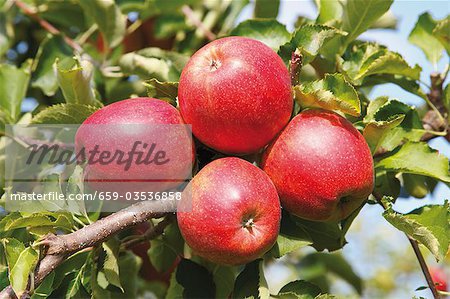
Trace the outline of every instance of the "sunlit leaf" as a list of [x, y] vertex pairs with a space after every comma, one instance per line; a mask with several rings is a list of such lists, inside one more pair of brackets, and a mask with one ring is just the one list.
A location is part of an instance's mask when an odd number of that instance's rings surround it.
[[39, 254], [33, 248], [29, 247], [21, 252], [14, 266], [11, 270], [9, 274], [9, 278], [12, 287], [16, 295], [20, 298], [27, 289], [29, 278], [33, 273], [38, 261]]
[[31, 123], [34, 124], [81, 124], [85, 120], [92, 114], [99, 109], [99, 107], [79, 104], [58, 104], [49, 107], [41, 111], [33, 117]]
[[231, 31], [230, 35], [237, 36], [242, 36], [247, 37], [258, 40], [264, 43], [275, 51], [277, 51], [280, 46], [284, 44], [290, 40], [291, 36], [284, 25], [272, 19], [250, 19], [252, 20], [247, 20], [241, 23], [235, 28]]
[[70, 104], [97, 105], [92, 84], [93, 72], [94, 71], [92, 63], [86, 60], [71, 59], [73, 60], [66, 60], [62, 61], [56, 60], [55, 65], [56, 73], [58, 84], [62, 92], [67, 103]]
[[402, 214], [395, 212], [390, 206], [383, 214], [384, 218], [398, 229], [404, 232], [428, 248], [438, 261], [442, 259], [447, 252], [450, 241], [450, 236], [448, 233], [450, 230], [450, 211], [448, 201], [443, 205], [429, 205], [415, 210], [407, 214]]
[[404, 60], [400, 54], [389, 51], [386, 47], [373, 43], [363, 43], [359, 42], [350, 46], [348, 50], [343, 57], [343, 60], [338, 61], [342, 71], [350, 81], [352, 83], [356, 85], [360, 85], [363, 83], [364, 79], [372, 75], [392, 75], [403, 76], [417, 81], [420, 77], [421, 67], [417, 65], [412, 67]]
[[145, 86], [147, 87], [148, 96], [160, 99], [168, 102], [174, 106], [177, 106], [177, 101], [176, 101], [178, 93], [178, 82], [161, 82], [156, 79], [151, 79], [145, 82]]
[[409, 36], [409, 41], [417, 46], [422, 49], [425, 54], [427, 58], [431, 63], [435, 64], [441, 59], [444, 48], [440, 41], [434, 36], [433, 31], [436, 26], [436, 22], [429, 13], [425, 13], [420, 15], [418, 20], [414, 28], [411, 32]]
[[429, 147], [426, 143], [420, 142], [407, 142], [391, 155], [375, 163], [375, 167], [390, 171], [409, 173], [427, 176], [446, 182], [450, 182], [449, 167], [449, 161], [444, 155], [440, 154], [435, 150]]
[[291, 54], [297, 50], [295, 49], [299, 49], [303, 57], [303, 64], [307, 64], [313, 60], [319, 53], [323, 44], [327, 41], [337, 36], [343, 36], [347, 34], [342, 31], [332, 27], [321, 25], [305, 25], [296, 30], [296, 31], [293, 35], [292, 39], [287, 43], [280, 46], [279, 53], [284, 60], [287, 61], [291, 58]]
[[448, 55], [450, 55], [450, 16], [446, 16], [448, 17], [438, 22], [435, 27], [432, 33], [441, 43], [445, 48]]
[[21, 111], [21, 104], [26, 95], [30, 78], [30, 61], [24, 62], [21, 68], [8, 64], [0, 64], [0, 107], [10, 120], [14, 122], [18, 119]]
[[126, 26], [126, 17], [121, 13], [120, 9], [117, 5], [114, 0], [80, 0], [79, 2], [82, 7], [84, 11], [98, 26], [103, 35], [106, 40], [109, 47], [112, 48], [118, 46], [122, 40], [125, 34]]
[[360, 101], [356, 92], [352, 85], [347, 82], [341, 74], [326, 74], [324, 79], [312, 82], [307, 82], [301, 85], [294, 87], [295, 98], [302, 107], [318, 107], [330, 110], [337, 110], [353, 116], [359, 116], [361, 111]]
[[345, 38], [345, 44], [348, 44], [357, 38], [362, 33], [367, 30], [370, 26], [388, 11], [394, 0], [347, 0], [343, 7], [343, 14], [342, 21], [343, 19], [342, 29], [349, 33]]
[[123, 290], [121, 283], [119, 271], [119, 266], [118, 262], [119, 256], [120, 243], [114, 239], [111, 239], [101, 245], [106, 252], [106, 256], [103, 268], [105, 275], [109, 283]]

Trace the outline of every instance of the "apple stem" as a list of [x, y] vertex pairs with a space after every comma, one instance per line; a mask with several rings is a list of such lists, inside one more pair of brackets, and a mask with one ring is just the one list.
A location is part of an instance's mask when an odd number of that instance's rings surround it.
[[249, 219], [244, 221], [243, 226], [244, 228], [251, 229], [254, 225], [254, 220], [253, 218], [249, 218]]
[[220, 61], [216, 60], [211, 60], [210, 69], [210, 71], [214, 71], [218, 69], [221, 65]]

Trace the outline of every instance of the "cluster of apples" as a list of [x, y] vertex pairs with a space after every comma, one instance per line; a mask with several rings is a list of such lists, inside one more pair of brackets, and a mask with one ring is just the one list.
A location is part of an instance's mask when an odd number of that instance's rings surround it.
[[[221, 264], [242, 264], [260, 257], [273, 246], [279, 232], [281, 213], [281, 207], [299, 217], [316, 221], [339, 221], [348, 216], [363, 203], [373, 189], [373, 160], [369, 149], [362, 135], [346, 119], [331, 111], [319, 110], [307, 110], [300, 113], [291, 120], [293, 101], [290, 75], [281, 58], [265, 44], [252, 39], [240, 37], [228, 37], [211, 42], [193, 55], [182, 72], [178, 90], [179, 111], [167, 103], [155, 99], [145, 98], [130, 99], [112, 104], [93, 114], [84, 123], [114, 124], [121, 123], [174, 124], [192, 124], [193, 135], [202, 143], [213, 149], [231, 156], [212, 161], [197, 173], [190, 183], [189, 196], [192, 202], [182, 201], [179, 206], [191, 205], [191, 210], [177, 213], [178, 225], [185, 240], [195, 253], [213, 262]], [[125, 136], [99, 136], [90, 142], [103, 142], [114, 148]], [[239, 158], [245, 155], [263, 152], [259, 167]], [[141, 167], [138, 172], [148, 175], [152, 172], [152, 168]], [[79, 135], [78, 142], [84, 142], [87, 137]], [[105, 175], [109, 170], [92, 170]], [[172, 146], [181, 146], [181, 142], [175, 142]], [[119, 171], [115, 175], [128, 176]]]

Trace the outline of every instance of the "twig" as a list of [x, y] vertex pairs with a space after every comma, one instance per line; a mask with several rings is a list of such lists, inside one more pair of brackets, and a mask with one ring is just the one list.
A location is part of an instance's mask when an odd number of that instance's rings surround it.
[[[431, 277], [428, 267], [424, 258], [421, 252], [418, 244], [416, 240], [412, 238], [407, 234], [405, 232], [405, 234], [409, 241], [412, 247], [420, 266], [429, 287], [432, 293], [434, 298], [437, 299], [441, 298], [441, 297]], [[387, 208], [382, 201], [382, 200], [379, 194], [373, 193], [372, 195], [374, 196], [377, 201], [377, 202], [385, 211]]]
[[24, 14], [29, 16], [38, 22], [45, 30], [54, 35], [62, 35], [66, 43], [75, 50], [80, 53], [83, 51], [82, 47], [73, 40], [65, 35], [60, 32], [62, 31], [60, 31], [48, 22], [40, 17], [39, 16], [34, 10], [28, 7], [25, 3], [20, 0], [15, 0], [14, 2], [15, 4]]
[[426, 279], [428, 285], [435, 299], [436, 298], [441, 298], [441, 297], [432, 278], [426, 263], [423, 256], [421, 252], [417, 241], [408, 236], [407, 236], [416, 256], [421, 267], [421, 269]]
[[297, 50], [294, 52], [292, 52], [290, 63], [290, 67], [289, 68], [290, 72], [291, 84], [294, 86], [298, 84], [299, 82], [299, 75], [301, 71], [303, 64], [303, 58], [301, 54]]
[[168, 214], [164, 219], [155, 226], [152, 227], [145, 232], [145, 233], [138, 237], [134, 238], [122, 243], [121, 245], [123, 249], [128, 249], [132, 247], [132, 246], [142, 242], [152, 240], [163, 233], [166, 227], [171, 224], [174, 220], [175, 219], [174, 214]]
[[[155, 212], [167, 207], [167, 202], [144, 201], [133, 205], [127, 208], [110, 215], [67, 235], [48, 235], [37, 245], [42, 245], [44, 249], [44, 256], [35, 271], [34, 278], [34, 287], [38, 286], [43, 280], [48, 275], [60, 265], [64, 262], [67, 257], [74, 253], [89, 247], [92, 247], [103, 242], [112, 236], [126, 229], [138, 224], [146, 221], [151, 218], [158, 218], [162, 217], [167, 213], [159, 212]], [[14, 299], [16, 296], [10, 285], [0, 292], [0, 299]]]
[[207, 28], [202, 22], [195, 14], [193, 10], [187, 5], [183, 5], [181, 9], [183, 13], [192, 24], [202, 31], [206, 38], [211, 41], [216, 39], [216, 35]]

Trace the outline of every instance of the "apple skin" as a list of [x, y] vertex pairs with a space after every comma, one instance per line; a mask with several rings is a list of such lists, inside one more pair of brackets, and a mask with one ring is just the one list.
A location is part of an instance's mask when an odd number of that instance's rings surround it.
[[192, 202], [186, 197], [180, 202], [180, 206], [193, 204], [191, 211], [185, 210], [177, 213], [179, 228], [186, 242], [192, 249], [194, 253], [214, 263], [230, 265], [244, 264], [260, 257], [272, 247], [278, 235], [281, 215], [280, 203], [275, 187], [268, 177], [262, 170], [246, 161], [238, 158], [229, 157], [216, 160], [204, 167], [190, 182], [191, 188], [186, 188], [191, 191]]
[[432, 267], [434, 268], [430, 268], [430, 273], [433, 281], [436, 285], [436, 289], [440, 291], [447, 292], [448, 287], [447, 282], [447, 276], [443, 269]]
[[[158, 149], [166, 151], [169, 162], [163, 165], [151, 164], [143, 164], [137, 165], [134, 157], [131, 167], [127, 170], [116, 162], [106, 164], [90, 163], [86, 166], [84, 174], [89, 186], [95, 190], [121, 192], [146, 191], [162, 191], [174, 188], [181, 184], [183, 179], [188, 179], [191, 175], [195, 149], [188, 129], [184, 130], [184, 122], [178, 110], [166, 102], [152, 98], [134, 98], [113, 103], [97, 111], [85, 120], [78, 129], [75, 138], [75, 145], [77, 154], [83, 146], [86, 152], [90, 151], [98, 144], [100, 152], [106, 150], [113, 153], [118, 150], [128, 153], [136, 140], [150, 144], [155, 143]], [[140, 128], [120, 125], [146, 125]], [[192, 148], [192, 155], [187, 154], [186, 148]], [[175, 129], [171, 125], [181, 125]]]
[[241, 155], [256, 152], [270, 142], [282, 129], [288, 122], [292, 113], [293, 105], [290, 77], [289, 73], [281, 58], [271, 49], [263, 43], [252, 39], [241, 37], [226, 37], [209, 43], [194, 54], [184, 68], [180, 78], [178, 94], [180, 111], [186, 123], [192, 124], [193, 134], [204, 144], [220, 152]]
[[373, 190], [374, 178], [373, 159], [369, 148], [364, 138], [349, 121], [335, 113], [323, 110], [307, 110], [296, 116], [266, 150], [262, 160], [262, 168], [269, 176], [276, 186], [283, 208], [297, 216], [305, 219], [317, 221], [338, 221], [347, 217], [364, 202]]

